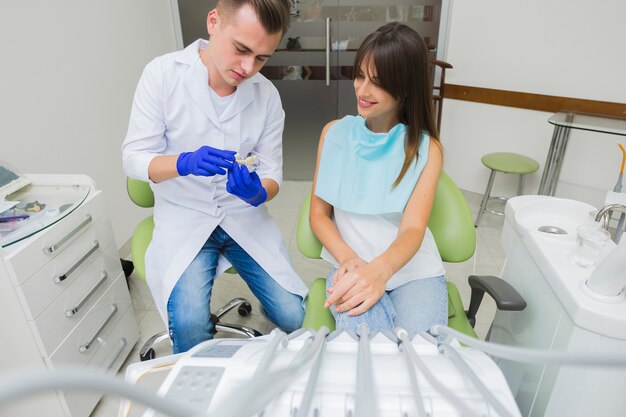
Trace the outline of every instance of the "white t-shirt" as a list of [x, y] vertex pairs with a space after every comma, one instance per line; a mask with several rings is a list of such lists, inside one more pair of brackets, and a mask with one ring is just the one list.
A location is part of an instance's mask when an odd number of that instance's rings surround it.
[[225, 96], [219, 96], [211, 87], [206, 87], [209, 89], [211, 100], [213, 104], [218, 117], [221, 117], [224, 112], [232, 102], [237, 90], [235, 90], [232, 94]]
[[[333, 219], [343, 239], [356, 253], [362, 259], [369, 262], [384, 252], [392, 243], [396, 239], [403, 213], [392, 213], [372, 215], [350, 213], [339, 209], [335, 207]], [[392, 277], [387, 283], [386, 290], [391, 290], [416, 279], [429, 278], [443, 275], [445, 272], [441, 258], [431, 231], [427, 228], [421, 245], [417, 253], [398, 271]], [[339, 264], [324, 247], [320, 256], [338, 268]]]

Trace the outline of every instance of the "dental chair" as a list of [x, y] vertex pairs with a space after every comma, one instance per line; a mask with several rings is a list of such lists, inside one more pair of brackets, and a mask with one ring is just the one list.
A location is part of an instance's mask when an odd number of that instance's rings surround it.
[[[131, 241], [131, 254], [137, 276], [146, 281], [145, 254], [152, 237], [154, 226], [153, 216], [149, 216], [140, 222], [134, 230]], [[215, 332], [222, 331], [248, 337], [253, 337], [263, 335], [256, 330], [246, 326], [226, 323], [219, 321], [225, 314], [236, 308], [240, 316], [246, 316], [252, 312], [251, 304], [244, 298], [234, 298], [221, 308], [216, 313], [211, 315], [214, 326]], [[154, 206], [154, 195], [148, 183], [138, 180], [127, 178], [127, 191], [131, 200], [140, 207], [149, 208]], [[142, 347], [139, 353], [141, 362], [155, 358], [154, 345], [164, 340], [169, 340], [169, 335], [167, 329], [149, 338]], [[235, 269], [231, 267], [225, 272], [233, 274], [237, 273]]]
[[[435, 199], [428, 226], [432, 233], [443, 261], [453, 263], [466, 261], [474, 255], [476, 244], [476, 234], [471, 212], [461, 191], [446, 173], [442, 172], [437, 186]], [[485, 292], [495, 300], [498, 310], [521, 311], [527, 304], [512, 286], [498, 277], [471, 275], [468, 280], [471, 288], [471, 298], [468, 310], [464, 310], [460, 295], [455, 284], [448, 280], [448, 326], [469, 336], [477, 338], [474, 328], [477, 312]], [[302, 327], [318, 330], [322, 325], [328, 327], [331, 331], [335, 329], [335, 321], [329, 310], [323, 307], [326, 296], [326, 277], [316, 279], [311, 286], [307, 300], [305, 317]], [[312, 259], [320, 259], [322, 246], [310, 227], [309, 214], [311, 194], [309, 192], [302, 206], [297, 227], [297, 245], [303, 255]]]

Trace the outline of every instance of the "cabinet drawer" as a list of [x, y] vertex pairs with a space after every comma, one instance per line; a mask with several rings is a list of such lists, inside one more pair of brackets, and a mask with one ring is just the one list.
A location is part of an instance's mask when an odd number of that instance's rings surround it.
[[[24, 283], [22, 287], [16, 289], [25, 307], [25, 314], [29, 320], [34, 320], [58, 297], [75, 283], [81, 275], [89, 266], [96, 259], [103, 254], [106, 248], [114, 244], [114, 237], [108, 219], [105, 217], [89, 228], [69, 246], [56, 256], [54, 262], [50, 262]], [[116, 269], [108, 271], [112, 277], [116, 277], [121, 270], [119, 263], [119, 256], [114, 249], [114, 256], [118, 259]]]
[[72, 243], [79, 236], [88, 229], [105, 214], [105, 203], [100, 191], [92, 196], [73, 212], [58, 222], [28, 239], [28, 244], [15, 249], [8, 254], [6, 258], [9, 262], [14, 286], [20, 285]]
[[[62, 364], [87, 365], [92, 359], [96, 351], [105, 343], [107, 335], [116, 327], [121, 318], [128, 309], [133, 310], [131, 306], [124, 280], [118, 278], [109, 290], [84, 317], [50, 357], [52, 364]], [[110, 291], [114, 293], [111, 297], [107, 296]], [[112, 298], [121, 301], [107, 301]]]
[[[99, 341], [100, 345], [99, 349], [95, 352], [93, 357], [87, 366], [108, 369], [113, 374], [117, 372], [137, 341], [138, 337], [137, 327], [134, 315], [133, 309], [129, 308], [122, 316], [114, 328], [105, 336]], [[101, 393], [85, 392], [74, 391], [66, 391], [63, 395], [69, 409], [72, 417], [80, 417], [89, 415], [102, 395]]]
[[42, 344], [47, 355], [53, 352], [62, 341], [98, 301], [100, 303], [115, 303], [119, 306], [130, 303], [130, 299], [124, 277], [115, 287], [111, 287], [113, 283], [121, 273], [119, 265], [119, 258], [114, 250], [113, 243], [104, 254], [89, 265], [89, 266], [66, 291], [51, 304], [34, 322], [36, 329], [40, 336]]

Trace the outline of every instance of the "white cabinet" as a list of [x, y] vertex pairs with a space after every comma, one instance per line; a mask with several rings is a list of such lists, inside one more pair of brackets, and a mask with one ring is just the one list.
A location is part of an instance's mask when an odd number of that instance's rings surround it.
[[[24, 202], [35, 201], [46, 206], [33, 214], [18, 232], [0, 237], [0, 319], [2, 336], [0, 340], [0, 371], [24, 367], [39, 367], [51, 369], [62, 365], [87, 366], [103, 368], [115, 374], [138, 339], [138, 329], [125, 278], [120, 263], [109, 218], [106, 213], [104, 197], [89, 177], [79, 175], [31, 175], [32, 184], [6, 198]], [[71, 392], [57, 392], [0, 407], [0, 416], [88, 417], [101, 396], [97, 393]]]

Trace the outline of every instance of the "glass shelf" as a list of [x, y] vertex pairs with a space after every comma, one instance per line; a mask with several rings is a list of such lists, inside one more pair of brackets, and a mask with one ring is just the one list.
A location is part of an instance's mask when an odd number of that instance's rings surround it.
[[[90, 185], [35, 185], [31, 184], [11, 194], [6, 196], [5, 200], [19, 203], [12, 208], [0, 213], [0, 246], [5, 247], [23, 240], [53, 225], [71, 213], [83, 203], [91, 190]], [[2, 219], [11, 216], [29, 216], [19, 220], [3, 221]]]
[[550, 124], [567, 128], [584, 130], [603, 133], [626, 136], [626, 119], [601, 115], [562, 111], [555, 114], [548, 120]]

